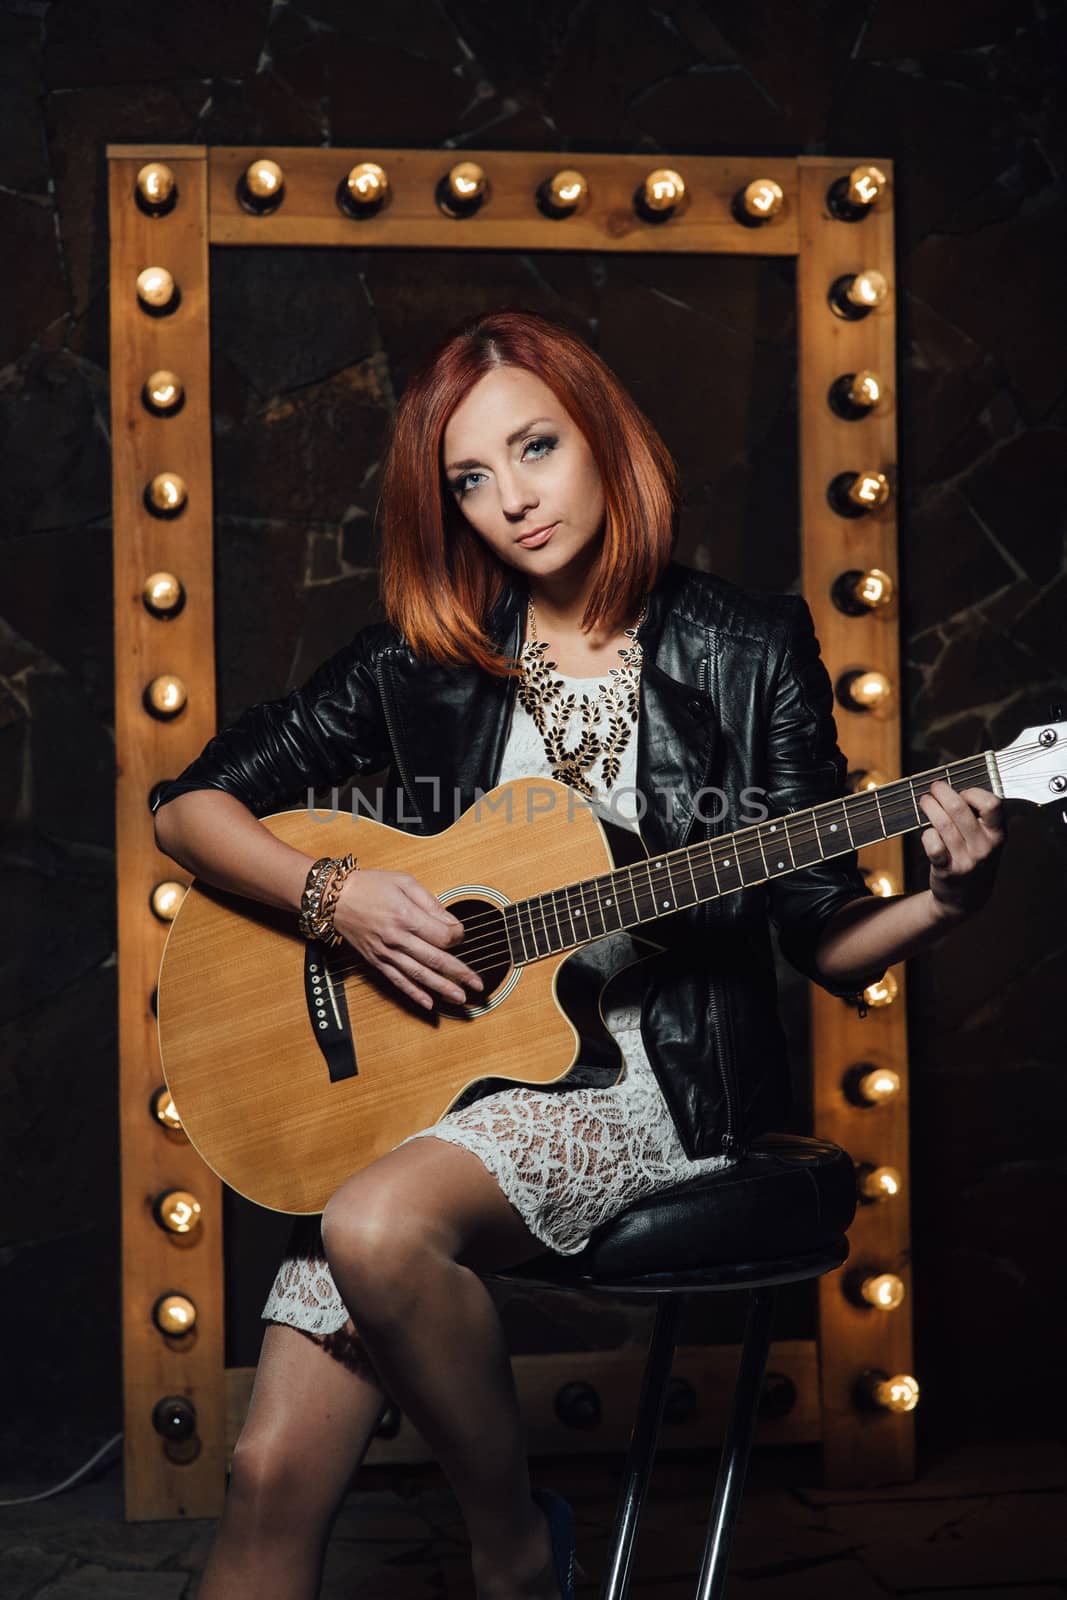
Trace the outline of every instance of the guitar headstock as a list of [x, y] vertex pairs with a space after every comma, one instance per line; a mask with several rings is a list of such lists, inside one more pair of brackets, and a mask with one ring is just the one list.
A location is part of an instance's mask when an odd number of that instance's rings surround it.
[[1061, 720], [1025, 728], [1012, 743], [994, 754], [1005, 798], [1023, 800], [1039, 805], [1049, 804], [1059, 800], [1067, 802], [1067, 721]]

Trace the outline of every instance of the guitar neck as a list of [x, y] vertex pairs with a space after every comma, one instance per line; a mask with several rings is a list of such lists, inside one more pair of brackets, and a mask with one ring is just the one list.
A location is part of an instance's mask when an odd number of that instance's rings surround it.
[[917, 800], [940, 778], [956, 790], [976, 785], [1002, 792], [995, 753], [988, 751], [928, 771], [737, 830], [726, 836], [701, 842], [510, 904], [504, 914], [512, 959], [517, 965], [572, 949], [611, 932], [633, 928], [739, 890], [752, 887], [869, 844], [929, 826]]

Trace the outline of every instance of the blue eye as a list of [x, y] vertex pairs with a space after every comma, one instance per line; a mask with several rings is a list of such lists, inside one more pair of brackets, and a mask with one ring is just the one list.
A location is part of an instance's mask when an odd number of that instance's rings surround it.
[[[558, 436], [538, 436], [527, 441], [523, 449], [523, 458], [537, 461], [545, 459], [558, 446]], [[467, 494], [479, 485], [469, 485], [469, 479], [485, 476], [479, 472], [471, 471], [457, 477], [451, 481], [450, 488], [459, 495]], [[541, 452], [531, 457], [527, 457], [527, 451], [536, 448]]]

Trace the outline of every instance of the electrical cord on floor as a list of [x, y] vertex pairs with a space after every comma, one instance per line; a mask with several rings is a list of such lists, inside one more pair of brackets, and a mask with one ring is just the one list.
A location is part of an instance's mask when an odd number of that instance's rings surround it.
[[77, 1470], [56, 1486], [35, 1494], [13, 1499], [0, 1500], [0, 1508], [11, 1507], [30, 1503], [52, 1497], [78, 1482], [105, 1455], [124, 1439], [121, 1432], [110, 1438]]

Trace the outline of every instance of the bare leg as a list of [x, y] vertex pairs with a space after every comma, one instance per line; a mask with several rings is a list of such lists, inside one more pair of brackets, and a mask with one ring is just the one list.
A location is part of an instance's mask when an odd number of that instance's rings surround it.
[[198, 1600], [312, 1600], [318, 1594], [326, 1542], [332, 1520], [372, 1435], [385, 1402], [381, 1388], [368, 1377], [355, 1374], [294, 1328], [271, 1324], [266, 1329], [246, 1423], [236, 1446], [223, 1514], [198, 1590]]
[[475, 1154], [441, 1140], [423, 1138], [397, 1148], [345, 1183], [329, 1201], [323, 1219], [323, 1239], [333, 1276], [383, 1383], [437, 1456], [459, 1501], [471, 1539], [473, 1566], [480, 1600], [558, 1597], [546, 1519], [532, 1500], [522, 1425], [509, 1357], [496, 1309], [477, 1271], [513, 1265], [544, 1252]]

